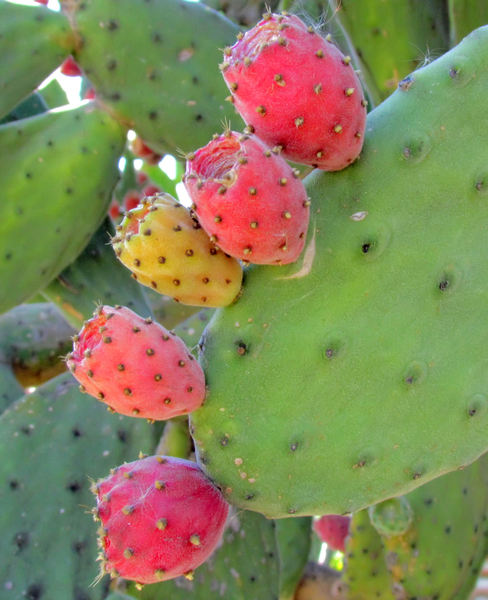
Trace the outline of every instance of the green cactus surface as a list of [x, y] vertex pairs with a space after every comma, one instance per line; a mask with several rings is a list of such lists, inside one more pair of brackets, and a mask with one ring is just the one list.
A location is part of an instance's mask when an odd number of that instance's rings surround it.
[[[75, 58], [93, 85], [99, 99], [111, 113], [134, 130], [153, 149], [159, 152], [190, 151], [206, 143], [224, 118], [237, 124], [239, 120], [230, 104], [225, 101], [227, 91], [217, 65], [222, 59], [221, 49], [235, 40], [239, 28], [222, 15], [200, 3], [191, 3], [180, 0], [157, 2], [147, 2], [143, 0], [65, 0], [62, 5], [80, 41]], [[137, 28], [134, 28], [134, 15], [137, 15]]]
[[60, 65], [69, 54], [74, 46], [74, 35], [65, 16], [40, 6], [23, 6], [0, 0], [0, 118], [6, 115]]
[[0, 313], [27, 299], [50, 281], [79, 254], [106, 213], [112, 189], [118, 176], [117, 161], [125, 142], [125, 132], [118, 123], [91, 103], [86, 103], [77, 108], [52, 111], [30, 118], [0, 126], [0, 146], [7, 149], [0, 164], [3, 200], [0, 206], [0, 269], [2, 273], [2, 286], [0, 292]]
[[76, 329], [80, 329], [84, 321], [91, 317], [97, 305], [102, 304], [127, 306], [141, 316], [146, 317], [152, 316], [151, 308], [140, 285], [130, 277], [130, 273], [117, 259], [110, 245], [110, 238], [115, 234], [113, 225], [107, 216], [103, 221], [82, 253], [53, 280], [42, 292], [45, 297], [56, 304], [62, 311], [66, 318]]
[[363, 510], [355, 514], [351, 522], [348, 539], [346, 537], [346, 547], [345, 562], [340, 589], [342, 599], [347, 600], [396, 600], [392, 586], [393, 582], [386, 566], [384, 547], [380, 536], [371, 524], [367, 511]]
[[32, 303], [18, 306], [0, 317], [0, 362], [10, 365], [19, 380], [24, 387], [35, 385], [44, 379], [48, 379], [66, 368], [62, 360], [62, 356], [69, 352], [72, 346], [71, 336], [76, 332], [65, 320], [57, 308], [49, 303]]
[[99, 478], [112, 467], [126, 460], [133, 460], [139, 451], [151, 452], [156, 442], [153, 434], [156, 430], [142, 420], [110, 415], [101, 405], [90, 402], [79, 391], [70, 373], [66, 373], [43, 385], [35, 392], [18, 400], [0, 417], [0, 449], [2, 460], [0, 468], [1, 502], [0, 524], [2, 532], [0, 547], [2, 559], [0, 566], [1, 600], [17, 600], [21, 598], [59, 600], [100, 600], [107, 595], [106, 580], [92, 586], [98, 574], [97, 563], [96, 528], [90, 513], [93, 503], [89, 480]]
[[0, 119], [0, 125], [39, 114], [47, 111], [48, 107], [42, 95], [37, 92], [34, 92], [22, 101], [10, 111], [8, 115]]
[[[488, 515], [488, 456], [485, 455], [467, 468], [447, 474], [417, 489], [407, 496], [414, 515], [411, 525], [403, 535], [383, 537], [386, 561], [397, 589], [409, 598], [414, 597], [430, 599], [449, 600], [456, 597], [467, 598], [486, 555], [488, 528], [486, 523]], [[455, 596], [461, 588], [464, 595]]]
[[329, 0], [332, 17], [332, 25], [341, 27], [345, 43], [350, 45], [350, 49], [357, 59], [359, 69], [376, 104], [391, 94], [396, 88], [399, 82], [414, 69], [447, 51], [449, 46], [448, 20], [443, 0], [425, 0], [414, 2], [410, 0], [398, 0], [386, 2], [382, 0], [369, 0], [365, 3], [354, 0]]
[[279, 600], [293, 600], [295, 595], [295, 591], [302, 577], [309, 555], [311, 544], [311, 531], [312, 519], [308, 517], [300, 517], [298, 518], [281, 519], [275, 521], [275, 532], [279, 556], [280, 572], [280, 587]]
[[190, 417], [200, 464], [234, 504], [275, 518], [293, 515], [344, 514], [409, 491], [450, 470], [472, 462], [487, 449], [488, 401], [487, 347], [484, 326], [488, 296], [488, 262], [479, 258], [486, 249], [488, 212], [488, 150], [478, 141], [488, 134], [483, 98], [488, 99], [488, 26], [475, 31], [456, 48], [411, 75], [396, 92], [369, 115], [364, 149], [360, 161], [338, 173], [313, 172], [306, 180], [313, 216], [303, 257], [292, 266], [248, 269], [243, 295], [235, 305], [216, 312], [201, 341], [208, 392], [205, 405]]

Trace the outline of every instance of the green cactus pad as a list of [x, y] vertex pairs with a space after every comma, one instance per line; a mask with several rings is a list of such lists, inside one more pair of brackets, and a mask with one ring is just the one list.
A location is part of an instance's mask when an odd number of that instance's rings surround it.
[[[142, 0], [71, 0], [63, 5], [81, 42], [75, 58], [95, 88], [98, 97], [112, 114], [132, 128], [153, 149], [159, 152], [190, 151], [206, 144], [224, 119], [239, 123], [232, 106], [224, 100], [228, 93], [217, 65], [222, 59], [221, 49], [234, 42], [239, 29], [222, 15], [200, 3], [190, 3], [183, 0], [168, 0], [164, 2], [149, 2]], [[133, 28], [135, 15], [137, 15], [137, 28]]]
[[308, 517], [281, 519], [275, 522], [275, 532], [279, 554], [280, 572], [280, 589], [279, 600], [293, 600], [295, 595], [295, 591], [301, 579], [308, 560], [311, 545], [312, 533], [311, 529], [312, 523], [312, 519]]
[[488, 98], [488, 29], [478, 29], [452, 51], [413, 74], [407, 83], [369, 115], [363, 156], [354, 165], [338, 173], [313, 172], [306, 181], [312, 201], [313, 216], [303, 257], [292, 266], [255, 268], [248, 270], [243, 295], [235, 305], [216, 312], [201, 341], [208, 392], [205, 405], [190, 417], [200, 464], [224, 491], [231, 503], [275, 518], [290, 515], [345, 514], [396, 495], [401, 495], [444, 473], [476, 460], [488, 447], [488, 394], [487, 347], [488, 263], [486, 259], [488, 211], [488, 146], [479, 142], [488, 136], [485, 102]]
[[0, 0], [0, 117], [7, 114], [61, 64], [74, 47], [74, 36], [67, 20], [64, 16], [40, 6], [23, 6]]
[[35, 92], [27, 97], [11, 110], [8, 115], [0, 119], [0, 125], [46, 112], [48, 107], [42, 95], [37, 92]]
[[[403, 535], [383, 537], [386, 562], [398, 590], [409, 598], [413, 597], [443, 600], [450, 600], [455, 597], [467, 598], [475, 582], [486, 554], [488, 529], [487, 523], [488, 497], [488, 457], [486, 455], [465, 469], [445, 475], [414, 491], [407, 496], [414, 515], [412, 525]], [[455, 596], [462, 588], [464, 595]]]
[[48, 303], [36, 303], [20, 305], [0, 317], [0, 362], [9, 364], [25, 387], [36, 385], [44, 378], [48, 378], [66, 369], [62, 356], [69, 352], [72, 347], [71, 336], [76, 332], [68, 324], [56, 307]]
[[226, 598], [234, 600], [278, 600], [279, 576], [278, 550], [275, 539], [274, 523], [257, 514], [246, 511], [232, 511], [223, 537], [222, 543], [208, 560], [195, 570], [192, 582], [182, 577], [166, 582], [149, 585], [139, 591], [131, 584], [128, 589], [130, 595], [142, 600], [209, 600], [213, 598]]
[[84, 321], [92, 316], [97, 304], [122, 305], [130, 308], [141, 316], [146, 317], [152, 316], [151, 308], [140, 285], [130, 277], [130, 273], [117, 259], [110, 245], [110, 240], [115, 232], [110, 219], [106, 218], [95, 233], [83, 252], [46, 287], [42, 292], [45, 297], [58, 305], [67, 319], [76, 329], [80, 329]]
[[328, 0], [337, 24], [331, 24], [344, 29], [345, 39], [351, 43], [350, 50], [356, 58], [362, 75], [376, 104], [391, 94], [396, 88], [398, 84], [409, 72], [447, 51], [449, 46], [448, 22], [443, 0], [424, 0], [416, 3], [413, 11], [411, 0], [396, 0], [392, 3], [381, 0], [370, 0], [363, 2], [352, 0]]
[[474, 29], [487, 23], [488, 21], [488, 4], [483, 0], [447, 0], [447, 7], [449, 16], [450, 34], [451, 42], [453, 45], [458, 43], [468, 34]]
[[100, 405], [90, 402], [79, 391], [71, 375], [66, 373], [40, 387], [36, 392], [18, 401], [0, 417], [0, 450], [2, 457], [0, 469], [1, 502], [0, 580], [2, 600], [18, 600], [22, 598], [58, 600], [100, 600], [106, 596], [106, 580], [92, 586], [98, 574], [96, 536], [96, 526], [90, 514], [93, 503], [89, 479], [96, 479], [125, 460], [134, 460], [139, 451], [151, 452], [156, 442], [151, 426], [138, 419], [131, 419], [110, 414]]
[[106, 213], [112, 189], [118, 176], [117, 161], [125, 142], [125, 132], [116, 121], [89, 102], [76, 108], [51, 111], [31, 118], [0, 126], [0, 146], [5, 150], [0, 166], [3, 199], [0, 205], [0, 270], [2, 274], [2, 284], [0, 292], [0, 313], [25, 300], [50, 281], [79, 254]]
[[368, 512], [364, 510], [355, 514], [352, 519], [346, 545], [345, 564], [340, 587], [344, 600], [396, 600], [393, 591], [393, 581], [387, 569], [384, 548], [381, 538], [370, 522]]

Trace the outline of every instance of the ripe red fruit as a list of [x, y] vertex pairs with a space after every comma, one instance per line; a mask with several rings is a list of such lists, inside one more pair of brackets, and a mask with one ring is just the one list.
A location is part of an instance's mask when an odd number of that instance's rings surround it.
[[230, 131], [212, 140], [188, 159], [184, 183], [190, 197], [194, 204], [194, 210], [200, 223], [210, 237], [225, 253], [248, 262], [259, 264], [287, 264], [295, 261], [303, 249], [309, 220], [309, 203], [303, 183], [284, 159], [274, 150], [269, 150], [256, 136], [246, 136]]
[[141, 194], [134, 190], [129, 190], [124, 196], [123, 203], [125, 211], [131, 210], [138, 206], [141, 200]]
[[120, 206], [117, 200], [113, 199], [109, 207], [109, 215], [113, 220], [117, 220], [121, 215], [121, 211]]
[[349, 532], [349, 529], [351, 518], [347, 516], [337, 515], [324, 515], [314, 522], [314, 529], [320, 539], [333, 549], [345, 552], [345, 541]]
[[160, 161], [162, 159], [162, 155], [152, 150], [140, 137], [136, 137], [133, 141], [131, 145], [132, 152], [138, 157], [143, 159], [147, 163], [151, 165], [157, 165]]
[[67, 357], [67, 365], [87, 393], [106, 403], [111, 409], [120, 414], [157, 420], [164, 420], [196, 410], [203, 402], [205, 394], [205, 383], [203, 371], [182, 340], [151, 319], [144, 319], [126, 307], [101, 306], [92, 318], [85, 323], [79, 334], [74, 338], [73, 351]]
[[87, 89], [83, 97], [84, 100], [90, 100], [95, 99], [96, 95], [94, 88], [91, 87]]
[[148, 180], [148, 178], [147, 174], [141, 171], [140, 171], [138, 172], [137, 173], [137, 183], [142, 186], [146, 184]]
[[93, 491], [97, 497], [97, 508], [95, 513], [101, 521], [100, 536], [102, 574], [108, 573], [145, 584], [171, 579], [183, 575], [191, 579], [193, 570], [207, 559], [219, 543], [225, 526], [229, 508], [221, 493], [206, 477], [196, 463], [172, 457], [150, 456], [118, 467], [111, 475], [95, 484]]
[[69, 76], [78, 76], [82, 75], [82, 71], [72, 56], [68, 56], [62, 64], [60, 68], [62, 74]]
[[157, 194], [161, 192], [161, 188], [159, 186], [152, 184], [150, 184], [143, 188], [143, 192], [144, 196], [152, 196]]
[[323, 39], [312, 27], [308, 27], [295, 15], [267, 14], [263, 20], [245, 34], [231, 47], [224, 50], [224, 62], [221, 67], [225, 81], [231, 92], [234, 105], [253, 132], [270, 146], [279, 145], [285, 158], [331, 171], [342, 169], [354, 161], [361, 151], [366, 117], [365, 103], [360, 82], [348, 57], [344, 56], [332, 43]]
[[35, 0], [35, 2], [40, 3], [38, 4], [47, 5], [48, 4], [48, 0]]

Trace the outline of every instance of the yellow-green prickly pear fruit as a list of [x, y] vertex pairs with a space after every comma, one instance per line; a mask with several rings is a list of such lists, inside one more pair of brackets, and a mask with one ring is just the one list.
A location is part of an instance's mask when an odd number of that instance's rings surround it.
[[128, 212], [117, 230], [117, 234], [113, 239], [113, 246], [116, 254], [123, 264], [132, 271], [133, 277], [142, 284], [152, 288], [185, 304], [198, 306], [219, 307], [231, 304], [240, 291], [242, 279], [242, 269], [239, 262], [225, 254], [214, 245], [187, 208], [180, 204], [168, 194], [163, 193], [153, 196], [144, 198], [138, 206]]

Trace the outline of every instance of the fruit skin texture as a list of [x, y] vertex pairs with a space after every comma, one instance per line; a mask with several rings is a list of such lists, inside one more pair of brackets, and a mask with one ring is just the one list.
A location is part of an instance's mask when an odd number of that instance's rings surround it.
[[314, 522], [314, 529], [319, 538], [334, 550], [338, 550], [344, 553], [345, 551], [345, 541], [349, 532], [349, 530], [351, 519], [349, 516], [335, 515], [324, 515]]
[[329, 171], [342, 170], [357, 158], [362, 148], [366, 116], [365, 102], [360, 82], [348, 57], [344, 56], [339, 49], [309, 28], [295, 15], [269, 14], [231, 47], [224, 50], [224, 62], [221, 66], [224, 79], [231, 92], [235, 107], [244, 120], [262, 140], [271, 146], [278, 145], [283, 147], [282, 153], [285, 158]]
[[188, 210], [168, 194], [163, 193], [156, 196], [143, 198], [139, 206], [128, 212], [117, 229], [117, 234], [112, 240], [114, 251], [121, 262], [132, 271], [134, 277], [138, 282], [187, 305], [215, 307], [225, 306], [233, 302], [240, 291], [242, 279], [242, 269], [237, 260], [226, 255], [218, 249]]
[[154, 583], [185, 575], [191, 578], [194, 569], [204, 562], [214, 550], [220, 541], [226, 522], [229, 506], [218, 489], [211, 483], [195, 463], [174, 457], [150, 456], [123, 465], [115, 469], [112, 474], [96, 483], [93, 490], [97, 497], [96, 513], [101, 522], [100, 535], [100, 545], [102, 549], [102, 574], [107, 573], [144, 584]]
[[184, 181], [186, 189], [195, 205], [194, 210], [202, 227], [223, 251], [239, 259], [256, 264], [287, 264], [296, 261], [303, 248], [309, 220], [309, 202], [303, 184], [294, 171], [280, 155], [278, 151], [269, 149], [255, 136], [246, 136], [229, 130], [195, 152], [188, 161]]
[[120, 414], [156, 420], [164, 420], [193, 411], [200, 407], [205, 397], [205, 381], [203, 371], [182, 340], [151, 319], [144, 319], [126, 307], [101, 306], [96, 312], [93, 318], [86, 321], [78, 336], [74, 337], [73, 352], [66, 357], [68, 367], [87, 393], [107, 403], [111, 409]]

